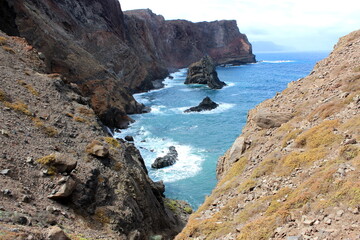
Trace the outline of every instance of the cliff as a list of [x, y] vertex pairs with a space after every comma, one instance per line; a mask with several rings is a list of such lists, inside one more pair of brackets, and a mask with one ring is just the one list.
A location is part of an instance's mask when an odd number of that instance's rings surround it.
[[360, 49], [360, 31], [356, 31], [340, 39], [329, 57], [317, 63], [310, 75], [297, 81], [289, 83], [288, 88], [274, 97], [260, 104], [248, 113], [248, 121], [241, 134], [224, 156], [219, 159], [217, 168], [218, 184], [206, 201], [190, 219], [186, 227], [175, 239], [354, 239], [359, 237], [360, 217], [359, 213], [360, 193], [359, 173], [360, 169]]
[[78, 85], [83, 96], [90, 98], [91, 105], [95, 112], [106, 125], [110, 127], [125, 128], [131, 120], [126, 114], [142, 113], [143, 106], [135, 101], [131, 94], [135, 92], [146, 91], [153, 88], [152, 81], [165, 78], [168, 74], [168, 69], [184, 67], [200, 59], [204, 54], [208, 53], [221, 63], [245, 63], [254, 61], [254, 57], [251, 52], [251, 46], [244, 35], [240, 34], [235, 21], [223, 21], [211, 23], [200, 23], [196, 24], [185, 21], [167, 21], [148, 10], [132, 11], [124, 15], [117, 0], [91, 1], [65, 1], [1, 0], [0, 29], [9, 34], [24, 37], [32, 45], [42, 52], [46, 65], [46, 71], [50, 73], [60, 73], [65, 76], [67, 83], [74, 83]]
[[66, 84], [65, 77], [59, 74], [46, 74], [46, 67], [38, 51], [21, 38], [8, 36], [0, 31], [0, 121], [0, 239], [64, 239], [59, 237], [47, 238], [48, 228], [54, 225], [60, 226], [71, 239], [147, 239], [153, 236], [160, 235], [166, 239], [170, 238], [180, 231], [184, 224], [179, 216], [182, 209], [176, 209], [173, 199], [169, 210], [169, 201], [163, 197], [164, 185], [160, 182], [154, 183], [148, 176], [142, 157], [134, 145], [121, 140], [114, 139], [106, 133], [105, 128], [90, 107], [88, 99], [79, 95], [80, 89], [74, 84]]
[[[129, 41], [132, 45], [134, 49], [139, 49], [135, 46], [147, 46], [146, 50], [152, 53], [152, 56], [156, 57], [163, 61], [167, 68], [184, 68], [195, 62], [199, 61], [204, 55], [209, 55], [217, 65], [224, 64], [242, 64], [255, 62], [255, 57], [252, 53], [252, 48], [246, 36], [239, 32], [236, 21], [232, 20], [226, 20], [210, 22], [203, 22], [195, 23], [184, 20], [175, 20], [165, 21], [161, 15], [157, 15], [148, 9], [125, 11], [125, 21], [130, 32], [129, 37]], [[146, 52], [144, 48], [142, 53]]]

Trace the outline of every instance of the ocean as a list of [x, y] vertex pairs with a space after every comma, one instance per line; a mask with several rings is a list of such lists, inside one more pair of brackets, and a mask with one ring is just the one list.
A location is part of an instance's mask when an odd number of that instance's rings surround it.
[[[257, 63], [238, 66], [217, 67], [219, 79], [228, 85], [220, 90], [214, 90], [202, 85], [184, 85], [187, 69], [182, 69], [172, 74], [173, 79], [168, 78], [164, 80], [165, 88], [135, 95], [136, 100], [152, 108], [150, 113], [130, 116], [136, 121], [127, 129], [117, 133], [115, 137], [123, 138], [128, 135], [134, 136], [135, 144], [139, 149], [144, 159], [151, 178], [155, 181], [163, 180], [166, 188], [165, 195], [169, 198], [188, 201], [196, 210], [203, 202], [206, 195], [210, 194], [216, 183], [216, 165], [218, 158], [224, 154], [240, 133], [246, 121], [248, 111], [261, 102], [272, 97], [286, 88], [288, 83], [308, 75], [316, 63], [327, 56], [329, 52], [300, 52], [296, 53], [266, 53], [256, 54]], [[166, 154], [170, 146], [175, 146], [179, 160], [172, 166], [161, 169], [152, 169], [151, 165], [156, 158]], [[197, 113], [184, 113], [185, 109], [199, 104], [207, 95], [220, 106], [215, 110]]]

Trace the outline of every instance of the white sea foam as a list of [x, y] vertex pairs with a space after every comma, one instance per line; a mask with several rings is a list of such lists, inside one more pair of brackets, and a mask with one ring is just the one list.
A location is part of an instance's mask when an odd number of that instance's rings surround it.
[[167, 107], [163, 105], [154, 105], [152, 106], [151, 107], [151, 112], [149, 113], [154, 114], [165, 114], [165, 111]]
[[264, 60], [260, 62], [269, 63], [285, 63], [296, 62], [293, 60], [275, 60], [271, 61], [267, 60]]
[[224, 112], [236, 106], [236, 104], [224, 103], [219, 103], [219, 106], [215, 109], [208, 111], [194, 112], [184, 113], [184, 111], [192, 107], [194, 106], [181, 107], [177, 108], [173, 108], [170, 110], [178, 114], [216, 114]]
[[236, 83], [232, 82], [228, 82], [226, 83], [227, 85], [223, 87], [225, 88], [232, 87], [236, 85]]
[[[135, 132], [127, 129], [122, 131], [121, 133], [117, 133], [115, 137], [124, 138], [126, 135], [133, 134], [135, 143], [144, 159], [146, 165], [149, 170], [150, 177], [155, 181], [163, 180], [165, 182], [173, 182], [194, 176], [203, 169], [201, 167], [204, 158], [201, 153], [205, 151], [201, 149], [196, 149], [188, 145], [182, 145], [170, 139], [155, 137], [143, 126]], [[151, 165], [156, 158], [166, 155], [170, 146], [175, 146], [176, 150], [178, 153], [178, 161], [174, 165], [161, 169], [152, 169]]]

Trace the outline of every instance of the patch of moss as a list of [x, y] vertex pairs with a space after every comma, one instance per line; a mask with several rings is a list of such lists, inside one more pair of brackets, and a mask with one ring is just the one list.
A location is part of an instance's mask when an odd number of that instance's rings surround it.
[[4, 50], [9, 53], [14, 54], [17, 52], [13, 51], [15, 50], [10, 47], [6, 46], [2, 46], [3, 50]]
[[49, 155], [48, 155], [36, 160], [39, 163], [43, 165], [48, 165], [46, 166], [53, 164], [56, 160], [56, 158], [55, 154], [51, 154]]
[[39, 96], [40, 94], [32, 85], [28, 84], [25, 81], [21, 80], [16, 81], [22, 86], [26, 88], [29, 92], [30, 93], [34, 95], [35, 96]]
[[115, 138], [111, 137], [105, 137], [103, 138], [105, 142], [112, 146], [116, 148], [119, 148], [121, 145], [120, 144]]
[[165, 204], [171, 211], [176, 212], [177, 208], [178, 210], [178, 205], [177, 201], [170, 199], [166, 199], [165, 202]]
[[187, 214], [192, 214], [193, 213], [193, 209], [191, 207], [187, 206], [183, 209]]

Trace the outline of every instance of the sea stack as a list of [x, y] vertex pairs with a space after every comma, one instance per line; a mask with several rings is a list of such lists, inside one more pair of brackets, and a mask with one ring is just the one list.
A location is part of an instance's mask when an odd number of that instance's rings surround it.
[[217, 73], [215, 69], [215, 65], [213, 61], [210, 56], [206, 56], [201, 59], [201, 60], [190, 65], [185, 83], [186, 84], [207, 84], [210, 88], [215, 89], [220, 89], [224, 86], [226, 86], [226, 84], [219, 79]]
[[194, 112], [209, 111], [214, 109], [218, 107], [218, 104], [212, 101], [209, 97], [205, 97], [199, 105], [195, 107], [192, 107], [184, 111], [185, 113]]

